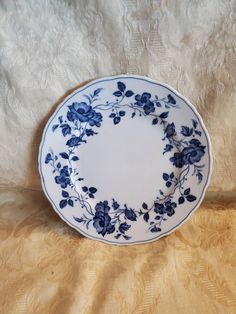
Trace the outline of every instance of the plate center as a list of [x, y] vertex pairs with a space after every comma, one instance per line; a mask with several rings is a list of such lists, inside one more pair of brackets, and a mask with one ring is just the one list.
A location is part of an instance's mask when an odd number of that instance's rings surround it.
[[151, 204], [158, 194], [159, 189], [166, 190], [165, 183], [162, 176], [164, 172], [169, 173], [177, 171], [170, 163], [168, 154], [162, 155], [166, 142], [161, 139], [165, 136], [161, 125], [152, 125], [152, 119], [148, 117], [137, 117], [133, 119], [124, 118], [118, 125], [114, 125], [111, 118], [104, 119], [102, 127], [98, 130], [99, 134], [88, 139], [87, 144], [79, 146], [78, 153], [80, 160], [78, 164], [80, 176], [84, 178], [80, 185], [92, 186], [97, 188], [95, 203], [99, 201], [115, 199], [122, 204], [127, 204], [135, 208], [140, 208], [143, 202]]

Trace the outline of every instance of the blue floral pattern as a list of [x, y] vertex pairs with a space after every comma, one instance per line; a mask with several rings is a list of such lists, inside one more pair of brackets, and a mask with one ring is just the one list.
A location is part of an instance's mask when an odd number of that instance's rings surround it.
[[97, 111], [93, 110], [91, 106], [86, 104], [85, 102], [81, 102], [81, 103], [76, 102], [69, 106], [68, 105], [69, 109], [67, 116], [68, 120], [72, 122], [78, 121], [83, 122], [88, 122], [90, 126], [95, 126], [99, 127], [101, 126], [102, 116], [100, 112], [95, 112]]
[[[192, 125], [182, 125], [180, 133], [183, 138], [178, 138], [174, 122], [168, 120], [170, 108], [178, 109], [175, 97], [169, 93], [165, 98], [160, 98], [156, 95], [154, 96], [147, 92], [136, 94], [131, 90], [127, 88], [124, 82], [119, 81], [113, 94], [114, 100], [103, 104], [98, 103], [99, 97], [103, 90], [102, 88], [95, 89], [92, 94], [84, 95], [85, 100], [81, 102], [74, 102], [68, 106], [67, 115], [58, 117], [58, 123], [52, 126], [53, 133], [60, 130], [66, 141], [67, 150], [56, 155], [50, 150], [45, 157], [45, 163], [52, 167], [55, 182], [61, 189], [61, 199], [58, 205], [62, 210], [67, 207], [74, 207], [76, 201], [86, 210], [86, 214], [74, 216], [74, 220], [79, 224], [85, 225], [87, 229], [94, 228], [98, 234], [104, 237], [108, 234], [114, 234], [115, 239], [122, 237], [126, 240], [130, 240], [129, 231], [133, 223], [142, 218], [147, 225], [147, 232], [156, 233], [161, 232], [162, 225], [168, 219], [175, 214], [177, 206], [187, 202], [194, 202], [197, 198], [186, 184], [186, 179], [191, 170], [197, 177], [200, 185], [203, 178], [202, 171], [205, 165], [200, 163], [205, 153], [205, 146], [201, 144], [201, 132], [198, 128], [198, 121], [192, 120]], [[163, 129], [163, 139], [166, 143], [163, 154], [170, 154], [169, 160], [175, 167], [181, 169], [177, 177], [172, 173], [163, 173], [163, 181], [169, 192], [165, 194], [160, 190], [152, 205], [148, 206], [145, 201], [138, 209], [131, 208], [127, 204], [121, 205], [113, 198], [111, 204], [106, 199], [92, 206], [89, 200], [94, 198], [98, 188], [85, 186], [79, 192], [76, 186], [76, 182], [84, 180], [76, 170], [74, 163], [79, 162], [79, 158], [75, 152], [76, 148], [87, 141], [89, 137], [98, 134], [97, 130], [101, 127], [103, 119], [102, 111], [106, 110], [110, 111], [109, 117], [115, 125], [119, 124], [131, 109], [131, 118], [138, 116], [151, 116], [152, 125], [161, 125]], [[173, 200], [177, 193], [177, 199]]]

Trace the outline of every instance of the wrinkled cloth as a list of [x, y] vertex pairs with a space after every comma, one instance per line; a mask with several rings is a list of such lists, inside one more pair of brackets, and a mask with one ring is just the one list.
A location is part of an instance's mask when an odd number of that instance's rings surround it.
[[[236, 2], [232, 0], [204, 0], [198, 1], [150, 0], [0, 0], [0, 131], [1, 137], [0, 150], [0, 313], [64, 313], [108, 314], [125, 313], [182, 313], [234, 313], [236, 306], [235, 268], [236, 264], [235, 246], [236, 162], [236, 96], [235, 57], [236, 35]], [[85, 238], [61, 221], [43, 195], [37, 165], [38, 148], [45, 123], [63, 98], [77, 87], [92, 79], [121, 73], [144, 75], [171, 85], [192, 102], [200, 113], [211, 137], [213, 153], [213, 174], [206, 198], [199, 210], [180, 228], [172, 234], [153, 243], [126, 247], [108, 245]]]
[[37, 314], [46, 313], [65, 314], [84, 313], [89, 314], [122, 313], [187, 313], [234, 313], [236, 304], [235, 285], [235, 274], [236, 258], [235, 253], [236, 203], [232, 196], [227, 195], [217, 199], [215, 195], [208, 197], [198, 211], [179, 229], [170, 235], [152, 243], [132, 246], [120, 246], [110, 245], [87, 239], [65, 224], [52, 209], [41, 191], [20, 190], [8, 191], [3, 190], [0, 194], [0, 278], [0, 313], [31, 313]]

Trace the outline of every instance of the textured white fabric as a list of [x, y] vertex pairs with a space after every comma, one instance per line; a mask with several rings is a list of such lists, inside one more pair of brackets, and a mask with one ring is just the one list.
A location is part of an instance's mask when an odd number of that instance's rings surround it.
[[[214, 191], [221, 190], [236, 190], [236, 173], [235, 120], [236, 112], [235, 93], [236, 79], [235, 74], [236, 64], [235, 51], [236, 41], [235, 0], [183, 0], [179, 1], [171, 0], [156, 1], [140, 0], [83, 0], [77, 1], [56, 0], [24, 0], [18, 1], [0, 0], [0, 122], [1, 146], [0, 187], [19, 186], [36, 189], [41, 189], [37, 168], [38, 147], [44, 125], [60, 99], [66, 92], [87, 80], [112, 74], [127, 73], [146, 75], [171, 85], [193, 102], [200, 112], [212, 138], [214, 163], [214, 170], [210, 189]], [[222, 179], [226, 174], [227, 180]]]

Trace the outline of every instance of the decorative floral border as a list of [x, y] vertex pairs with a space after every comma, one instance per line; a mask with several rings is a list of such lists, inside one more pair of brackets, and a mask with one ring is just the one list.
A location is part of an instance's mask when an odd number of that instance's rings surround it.
[[[202, 134], [198, 127], [198, 122], [194, 119], [191, 126], [181, 126], [182, 139], [178, 139], [174, 122], [167, 122], [170, 107], [178, 109], [174, 96], [169, 94], [164, 98], [154, 97], [149, 93], [136, 94], [131, 90], [127, 89], [124, 82], [120, 81], [117, 84], [117, 90], [113, 92], [114, 101], [99, 104], [99, 97], [103, 89], [99, 88], [89, 95], [84, 95], [86, 102], [75, 102], [68, 106], [68, 111], [66, 117], [60, 116], [57, 124], [53, 125], [52, 131], [61, 130], [62, 134], [66, 139], [67, 151], [55, 155], [53, 151], [48, 152], [44, 162], [52, 167], [55, 181], [60, 186], [62, 197], [58, 205], [63, 210], [68, 206], [74, 207], [75, 202], [79, 202], [80, 206], [87, 212], [73, 218], [77, 223], [85, 225], [88, 230], [92, 225], [99, 235], [114, 234], [115, 239], [122, 237], [126, 240], [132, 239], [129, 231], [133, 223], [140, 219], [147, 223], [147, 232], [157, 233], [161, 231], [161, 226], [168, 218], [175, 214], [177, 203], [181, 205], [185, 202], [194, 202], [197, 198], [186, 185], [187, 177], [190, 173], [197, 176], [199, 185], [203, 178], [202, 169], [206, 166], [198, 164], [205, 153], [205, 148], [200, 141]], [[132, 111], [131, 118], [138, 116], [153, 116], [152, 125], [162, 125], [164, 136], [162, 140], [167, 142], [164, 149], [163, 154], [173, 154], [169, 159], [174, 166], [181, 169], [180, 173], [177, 178], [173, 173], [163, 173], [163, 179], [170, 192], [166, 194], [161, 190], [150, 208], [144, 201], [139, 210], [131, 208], [126, 204], [120, 205], [117, 200], [113, 199], [110, 205], [107, 200], [98, 202], [93, 209], [89, 201], [98, 190], [94, 187], [83, 186], [79, 192], [75, 182], [85, 180], [79, 176], [74, 165], [79, 159], [75, 150], [80, 145], [86, 142], [89, 137], [98, 134], [95, 130], [101, 126], [103, 117], [101, 112], [107, 110], [111, 112], [109, 116], [115, 126], [121, 122], [123, 117], [127, 115], [126, 108]], [[178, 200], [172, 200], [178, 193]]]

